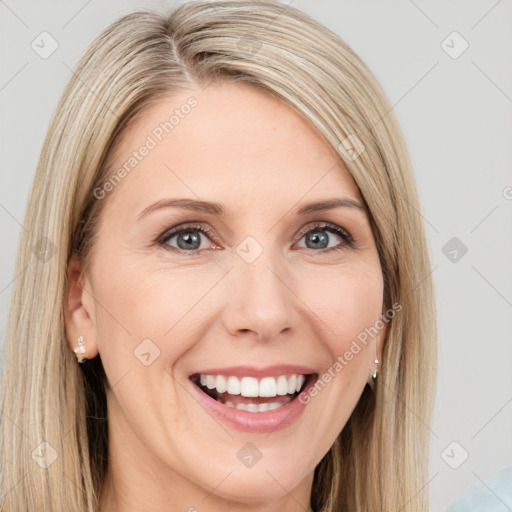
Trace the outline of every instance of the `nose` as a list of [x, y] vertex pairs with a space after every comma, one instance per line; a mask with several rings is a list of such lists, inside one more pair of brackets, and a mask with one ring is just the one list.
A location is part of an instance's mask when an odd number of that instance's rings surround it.
[[261, 342], [270, 342], [284, 335], [290, 335], [297, 331], [297, 327], [300, 319], [300, 300], [293, 292], [293, 278], [290, 271], [283, 265], [278, 264], [275, 258], [267, 257], [264, 252], [254, 262], [248, 263], [242, 260], [238, 260], [228, 276], [228, 296], [223, 313], [223, 320], [226, 330], [235, 337], [249, 337]]

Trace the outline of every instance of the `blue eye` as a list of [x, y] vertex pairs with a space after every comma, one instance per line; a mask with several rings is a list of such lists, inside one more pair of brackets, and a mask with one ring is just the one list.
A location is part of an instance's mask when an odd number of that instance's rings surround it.
[[[350, 234], [345, 230], [337, 225], [325, 222], [320, 222], [313, 226], [309, 226], [297, 234], [300, 241], [304, 236], [306, 240], [306, 248], [315, 250], [317, 249], [321, 249], [327, 252], [344, 248], [345, 246], [352, 247], [354, 246], [354, 241]], [[342, 239], [343, 243], [332, 246], [328, 245], [332, 238], [326, 234], [331, 233]]]
[[[354, 247], [354, 241], [351, 235], [345, 230], [337, 225], [325, 222], [319, 222], [300, 231], [296, 237], [299, 241], [305, 237], [307, 246], [305, 248], [317, 251], [326, 252], [342, 249], [346, 247]], [[174, 227], [161, 235], [157, 241], [158, 244], [168, 249], [174, 250], [183, 254], [196, 255], [206, 248], [201, 246], [202, 242], [202, 237], [215, 240], [214, 232], [204, 226], [197, 224]], [[343, 241], [333, 246], [329, 246], [332, 237], [327, 233], [335, 234]], [[175, 238], [177, 246], [170, 242]]]
[[[159, 238], [158, 242], [160, 245], [169, 247], [178, 250], [178, 252], [185, 252], [189, 254], [196, 254], [200, 252], [201, 242], [201, 238], [203, 235], [207, 237], [213, 237], [213, 233], [208, 229], [200, 225], [188, 225], [186, 226], [182, 226], [178, 228], [174, 228], [170, 231], [166, 232], [163, 236]], [[175, 238], [179, 247], [170, 244], [170, 241]]]

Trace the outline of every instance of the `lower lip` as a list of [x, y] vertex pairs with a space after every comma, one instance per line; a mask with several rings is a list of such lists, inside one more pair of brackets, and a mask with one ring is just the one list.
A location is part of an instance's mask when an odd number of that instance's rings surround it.
[[[290, 402], [276, 409], [263, 412], [249, 412], [230, 407], [219, 402], [202, 391], [197, 385], [190, 381], [191, 386], [194, 388], [194, 392], [199, 398], [201, 404], [217, 418], [239, 430], [255, 433], [268, 433], [286, 428], [299, 418], [307, 404], [300, 401], [298, 395]], [[309, 378], [305, 387], [301, 393], [307, 394], [310, 387], [314, 385], [316, 378]]]

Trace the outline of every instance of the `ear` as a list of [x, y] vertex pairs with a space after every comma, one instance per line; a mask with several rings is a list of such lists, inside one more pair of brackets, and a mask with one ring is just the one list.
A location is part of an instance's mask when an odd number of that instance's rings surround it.
[[85, 353], [80, 355], [88, 359], [94, 358], [98, 353], [95, 305], [92, 293], [90, 282], [87, 278], [81, 275], [82, 267], [80, 259], [74, 254], [70, 260], [67, 270], [67, 285], [65, 297], [65, 320], [66, 334], [70, 348], [74, 352], [78, 346], [78, 340], [79, 336], [83, 336], [84, 340]]

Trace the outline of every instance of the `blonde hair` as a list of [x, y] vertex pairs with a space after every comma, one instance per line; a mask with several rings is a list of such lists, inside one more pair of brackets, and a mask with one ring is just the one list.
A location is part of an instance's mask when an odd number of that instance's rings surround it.
[[[81, 59], [60, 100], [43, 145], [21, 235], [7, 331], [1, 394], [2, 511], [94, 512], [98, 504], [108, 462], [108, 443], [104, 373], [100, 356], [79, 367], [65, 337], [64, 308], [67, 286], [66, 269], [73, 252], [88, 262], [103, 201], [96, 200], [93, 191], [105, 181], [120, 132], [152, 103], [175, 92], [219, 80], [248, 83], [288, 104], [310, 122], [336, 152], [356, 182], [367, 207], [384, 277], [384, 310], [399, 302], [403, 309], [390, 321], [374, 390], [366, 386], [348, 422], [315, 471], [311, 501], [316, 512], [396, 510], [411, 512], [428, 511], [427, 482], [429, 429], [435, 378], [436, 356], [436, 322], [430, 263], [415, 183], [403, 137], [387, 99], [370, 70], [341, 38], [302, 12], [271, 0], [200, 1], [182, 4], [166, 15], [146, 8], [121, 17], [98, 35]], [[350, 136], [364, 145], [364, 151], [355, 159], [339, 143]]]

